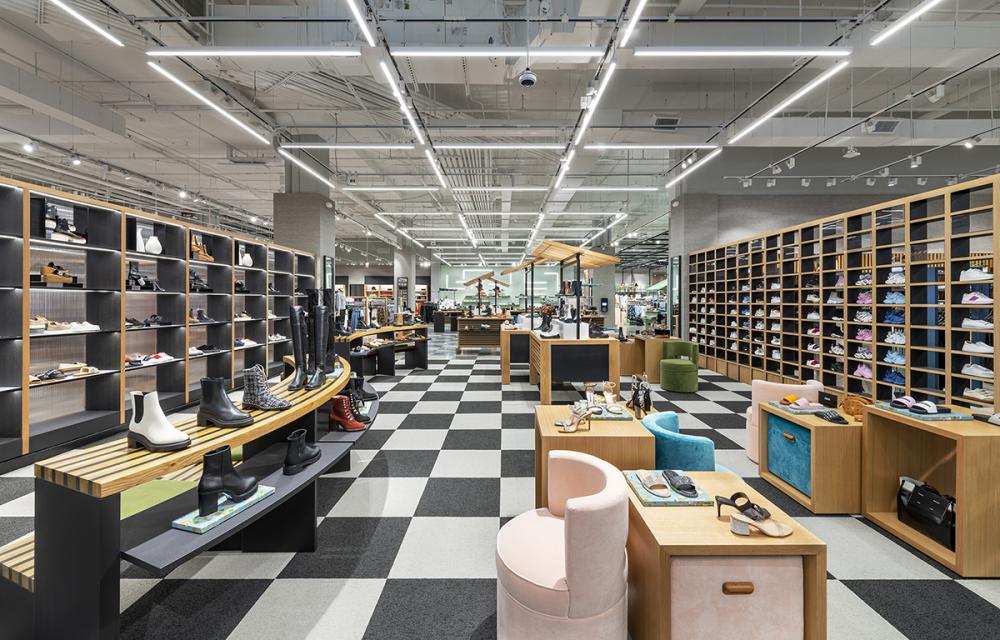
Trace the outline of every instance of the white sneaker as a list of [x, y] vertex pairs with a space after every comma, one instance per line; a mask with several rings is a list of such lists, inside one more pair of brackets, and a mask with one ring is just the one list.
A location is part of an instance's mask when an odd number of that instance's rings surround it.
[[992, 304], [994, 299], [979, 292], [973, 291], [963, 294], [961, 305], [962, 304]]
[[961, 374], [973, 377], [992, 379], [994, 374], [993, 370], [978, 364], [966, 363], [961, 370]]
[[190, 347], [188, 353], [188, 355], [200, 355], [205, 353], [196, 347]]
[[132, 391], [133, 412], [128, 429], [127, 444], [130, 449], [144, 448], [154, 452], [173, 451], [183, 449], [190, 445], [191, 441], [188, 436], [174, 427], [165, 416], [159, 404], [157, 392], [144, 392]]
[[833, 292], [829, 297], [827, 301], [828, 304], [843, 304], [844, 300], [841, 296]]
[[781, 358], [781, 352], [778, 350], [772, 350], [771, 354], [771, 358], [773, 359], [780, 360]]
[[776, 282], [772, 282], [770, 285], [770, 290], [779, 290], [782, 288], [781, 287], [780, 283]]
[[811, 368], [819, 368], [820, 364], [817, 360], [813, 359], [811, 359], [806, 362], [806, 366], [810, 367]]
[[994, 395], [992, 389], [982, 388], [970, 388], [966, 387], [963, 392], [963, 396], [986, 402], [994, 402]]
[[806, 319], [809, 320], [820, 320], [821, 318], [820, 313], [814, 311], [807, 314]]
[[980, 341], [973, 342], [966, 340], [963, 345], [962, 352], [988, 354], [993, 354], [994, 350], [993, 346]]
[[973, 267], [969, 269], [961, 271], [959, 281], [983, 281], [992, 280], [995, 275], [978, 267]]
[[994, 329], [994, 324], [985, 320], [974, 319], [966, 317], [962, 322], [961, 327], [969, 329]]
[[78, 332], [81, 331], [99, 331], [101, 326], [94, 324], [90, 323], [85, 321], [86, 322], [70, 322], [70, 331]]

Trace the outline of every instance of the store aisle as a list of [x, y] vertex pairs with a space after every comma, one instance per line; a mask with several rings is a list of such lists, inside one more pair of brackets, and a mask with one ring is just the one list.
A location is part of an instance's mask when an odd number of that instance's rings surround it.
[[[372, 380], [383, 397], [380, 416], [352, 453], [352, 471], [320, 479], [320, 550], [313, 554], [267, 554], [209, 553], [194, 559], [163, 580], [150, 579], [141, 570], [123, 565], [123, 639], [325, 639], [333, 640], [486, 639], [495, 637], [494, 541], [498, 529], [508, 518], [533, 507], [533, 409], [539, 398], [523, 367], [508, 386], [501, 386], [498, 353], [455, 354], [455, 334], [433, 335], [430, 368]], [[1000, 621], [1000, 581], [964, 580], [887, 536], [858, 516], [815, 517], [756, 477], [756, 468], [743, 454], [744, 412], [749, 403], [749, 387], [703, 370], [698, 395], [655, 392], [654, 403], [658, 409], [678, 411], [684, 431], [709, 437], [716, 443], [718, 461], [746, 477], [751, 483], [829, 544], [829, 623], [831, 640], [918, 638], [966, 639], [995, 637]], [[30, 469], [0, 477], [0, 544], [31, 530], [32, 502]], [[555, 393], [556, 402], [571, 402], [583, 394], [568, 387]]]

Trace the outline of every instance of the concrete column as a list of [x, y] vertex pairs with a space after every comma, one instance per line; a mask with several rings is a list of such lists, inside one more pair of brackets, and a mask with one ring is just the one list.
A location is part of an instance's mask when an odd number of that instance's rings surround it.
[[415, 310], [415, 301], [416, 269], [418, 257], [411, 248], [405, 248], [394, 252], [394, 265], [393, 269], [394, 281], [398, 282], [399, 277], [405, 277], [408, 283], [405, 298], [400, 296], [399, 292], [397, 292], [397, 300], [411, 311]]
[[[302, 170], [293, 163], [285, 161], [285, 193], [278, 193], [273, 195], [274, 239], [276, 243], [312, 253], [316, 256], [316, 282], [322, 284], [324, 257], [329, 255], [336, 265], [336, 235], [335, 212], [329, 187]], [[326, 164], [330, 158], [327, 150], [309, 150], [307, 155], [305, 150], [290, 150], [298, 159], [324, 173], [326, 169], [321, 169], [312, 158]], [[319, 141], [315, 136], [306, 136], [301, 141]]]

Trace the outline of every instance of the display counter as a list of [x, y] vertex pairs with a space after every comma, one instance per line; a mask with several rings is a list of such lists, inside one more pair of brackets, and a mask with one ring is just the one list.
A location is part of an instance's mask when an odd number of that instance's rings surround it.
[[477, 316], [473, 317], [458, 317], [458, 342], [455, 351], [460, 353], [463, 349], [499, 349], [501, 345], [500, 341], [501, 325], [510, 318], [491, 316]]
[[519, 329], [506, 330], [502, 329], [500, 335], [501, 365], [501, 372], [502, 384], [510, 384], [510, 374], [511, 364], [516, 363], [522, 364], [529, 362], [530, 344], [530, 337], [531, 331]]
[[445, 331], [446, 327], [453, 332], [458, 332], [458, 320], [464, 312], [462, 309], [448, 309], [450, 310], [438, 311], [433, 312], [433, 325], [435, 333], [441, 333]]
[[645, 372], [650, 383], [658, 384], [660, 380], [659, 364], [662, 357], [663, 342], [672, 339], [667, 336], [656, 336], [634, 335], [626, 342], [620, 343], [621, 355], [621, 376], [635, 375], [640, 376]]
[[[335, 338], [335, 351], [337, 355], [350, 361], [351, 365], [361, 376], [377, 374], [395, 376], [396, 353], [404, 353], [404, 367], [427, 369], [427, 339], [428, 325], [424, 324], [409, 325], [389, 326], [355, 332], [348, 336], [343, 336]], [[366, 338], [381, 338], [394, 341], [360, 352], [354, 350], [365, 345]], [[409, 334], [417, 334], [407, 340], [400, 337]]]
[[552, 383], [618, 381], [620, 367], [619, 363], [620, 353], [618, 340], [609, 338], [595, 339], [551, 339], [541, 338], [535, 330], [529, 335], [529, 382], [539, 385], [541, 404], [552, 404]]

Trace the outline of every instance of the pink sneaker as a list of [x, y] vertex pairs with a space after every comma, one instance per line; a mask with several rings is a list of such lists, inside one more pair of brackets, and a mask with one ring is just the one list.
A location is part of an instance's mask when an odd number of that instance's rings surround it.
[[845, 284], [845, 279], [843, 274], [840, 274], [834, 286], [837, 287], [844, 287], [846, 283]]
[[870, 330], [862, 328], [858, 330], [856, 334], [855, 339], [861, 341], [872, 341], [872, 335]]
[[862, 291], [864, 292], [859, 293], [857, 297], [857, 304], [871, 304], [873, 300], [871, 293], [866, 291]]

